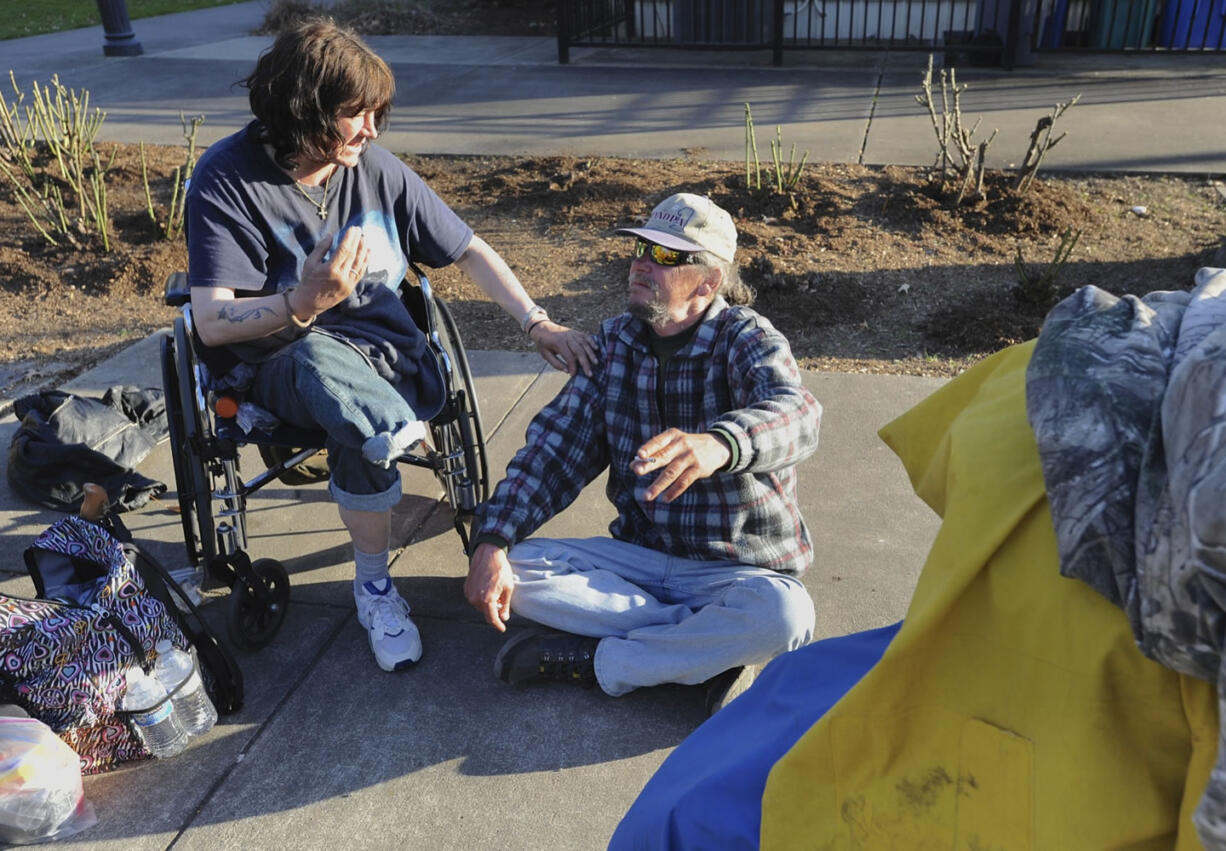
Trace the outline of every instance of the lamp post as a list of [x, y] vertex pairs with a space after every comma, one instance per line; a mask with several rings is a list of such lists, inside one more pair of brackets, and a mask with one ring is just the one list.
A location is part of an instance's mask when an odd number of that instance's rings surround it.
[[125, 0], [96, 0], [101, 17], [105, 35], [103, 48], [104, 56], [134, 56], [143, 54], [143, 47], [136, 39], [129, 19]]

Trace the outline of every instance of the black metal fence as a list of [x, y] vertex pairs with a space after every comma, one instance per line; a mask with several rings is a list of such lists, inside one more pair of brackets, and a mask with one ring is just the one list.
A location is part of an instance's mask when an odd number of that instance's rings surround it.
[[775, 64], [782, 64], [784, 50], [834, 48], [840, 49], [944, 51], [947, 57], [1012, 67], [1044, 51], [1065, 50], [1155, 52], [1226, 50], [1226, 0], [558, 0], [558, 61], [567, 63], [571, 46], [634, 46], [709, 49], [771, 50]]

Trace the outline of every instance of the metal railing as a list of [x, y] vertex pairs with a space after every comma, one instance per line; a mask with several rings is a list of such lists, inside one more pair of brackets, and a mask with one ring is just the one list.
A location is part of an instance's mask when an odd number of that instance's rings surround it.
[[558, 0], [558, 56], [566, 64], [570, 47], [621, 46], [732, 50], [771, 50], [774, 64], [782, 64], [784, 50], [807, 49], [944, 51], [950, 60], [964, 56], [971, 61], [1013, 67], [1023, 54], [1050, 50], [1213, 51], [1226, 49], [1226, 0]]

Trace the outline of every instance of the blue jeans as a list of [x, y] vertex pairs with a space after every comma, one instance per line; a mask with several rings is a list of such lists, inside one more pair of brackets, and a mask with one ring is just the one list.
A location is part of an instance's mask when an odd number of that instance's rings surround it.
[[332, 496], [341, 508], [364, 511], [387, 511], [401, 499], [401, 480], [396, 464], [387, 469], [366, 461], [360, 449], [365, 441], [379, 432], [395, 431], [409, 421], [419, 419], [404, 398], [370, 366], [363, 355], [347, 343], [315, 330], [282, 348], [258, 367], [248, 396], [288, 425], [325, 431]]
[[507, 555], [516, 581], [511, 602], [513, 611], [538, 623], [574, 634], [600, 638], [595, 657], [596, 678], [603, 691], [617, 697], [639, 687], [668, 683], [698, 684], [732, 667], [762, 663], [781, 653], [805, 645], [811, 637], [816, 617], [810, 596], [799, 579], [764, 568], [722, 561], [692, 561], [604, 537], [581, 539], [529, 539], [513, 546]]

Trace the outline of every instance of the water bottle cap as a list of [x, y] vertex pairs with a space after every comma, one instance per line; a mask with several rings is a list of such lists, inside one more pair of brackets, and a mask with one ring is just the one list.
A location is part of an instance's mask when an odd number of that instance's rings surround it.
[[173, 648], [172, 642], [168, 639], [159, 639], [155, 645], [155, 649], [158, 654], [162, 654], [170, 652]]

